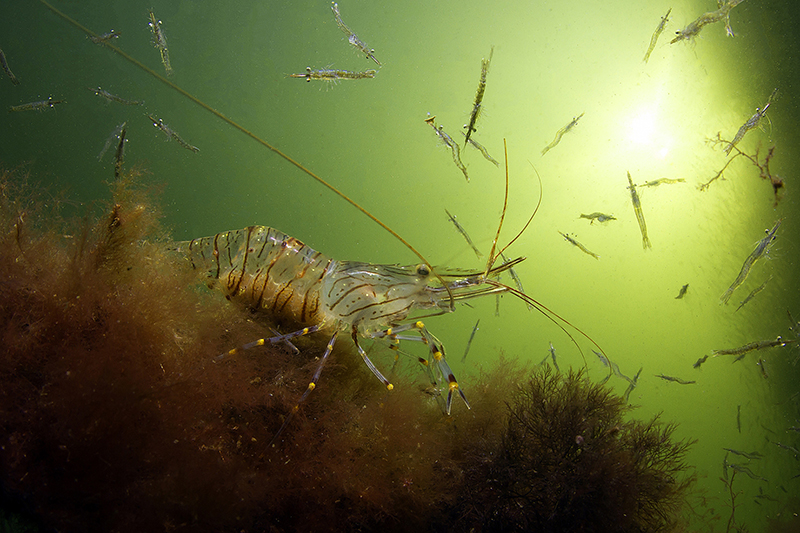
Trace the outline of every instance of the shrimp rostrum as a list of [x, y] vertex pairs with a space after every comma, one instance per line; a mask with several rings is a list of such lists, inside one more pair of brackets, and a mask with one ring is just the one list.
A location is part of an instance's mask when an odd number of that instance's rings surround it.
[[[446, 410], [450, 414], [453, 396], [458, 394], [469, 408], [467, 400], [446, 360], [444, 346], [427, 328], [421, 320], [408, 319], [414, 313], [442, 314], [454, 310], [454, 302], [510, 290], [502, 284], [486, 284], [487, 272], [434, 272], [425, 263], [414, 266], [384, 265], [350, 261], [338, 261], [312, 249], [298, 240], [272, 228], [260, 225], [176, 244], [176, 250], [187, 255], [194, 269], [201, 271], [231, 299], [282, 321], [298, 324], [302, 328], [290, 333], [258, 340], [242, 347], [246, 349], [260, 345], [281, 343], [296, 337], [316, 332], [329, 333], [330, 341], [306, 394], [312, 390], [340, 332], [349, 333], [359, 353], [370, 370], [391, 391], [392, 385], [368, 357], [358, 339], [386, 339], [395, 345], [402, 341], [418, 341], [429, 347], [429, 358], [421, 360], [429, 370], [436, 386], [447, 384]], [[498, 265], [488, 271], [488, 276], [496, 276], [524, 259], [520, 258]], [[238, 348], [220, 356], [236, 354]]]

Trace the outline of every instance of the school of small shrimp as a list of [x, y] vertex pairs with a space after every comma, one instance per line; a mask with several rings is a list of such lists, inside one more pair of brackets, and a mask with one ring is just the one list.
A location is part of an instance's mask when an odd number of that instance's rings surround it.
[[[531, 369], [582, 370], [637, 408], [628, 416], [675, 422], [680, 439], [697, 439], [685, 456], [698, 478], [686, 523], [696, 531], [765, 531], [796, 513], [790, 496], [800, 491], [800, 392], [798, 374], [800, 323], [798, 211], [795, 178], [800, 113], [792, 89], [800, 80], [800, 49], [791, 37], [800, 9], [788, 0], [686, 0], [633, 6], [622, 1], [537, 3], [436, 2], [427, 4], [348, 2], [276, 5], [235, 0], [225, 5], [111, 2], [101, 8], [41, 0], [11, 3], [0, 21], [0, 102], [8, 111], [0, 126], [0, 170], [26, 173], [27, 186], [40, 184], [59, 220], [100, 220], [110, 239], [130, 219], [121, 175], [159, 185], [160, 236], [140, 235], [142, 251], [158, 240], [167, 260], [185, 270], [184, 286], [221, 306], [228, 334], [204, 347], [215, 352], [204, 369], [215, 383], [279, 351], [286, 368], [249, 383], [292, 384], [265, 401], [265, 432], [250, 437], [281, 455], [321, 427], [332, 397], [359, 398], [359, 392], [332, 390], [344, 370], [359, 372], [386, 403], [410, 393], [446, 433], [482, 415], [486, 372], [504, 360], [519, 363], [502, 378], [512, 381]], [[0, 202], [13, 232], [8, 242], [25, 243], [34, 222], [12, 210]], [[60, 242], [84, 253], [94, 233], [65, 232]], [[424, 493], [424, 481], [398, 470], [402, 491]], [[173, 332], [183, 347], [197, 331], [183, 325]], [[223, 463], [232, 459], [206, 442]], [[246, 324], [249, 337], [236, 332], [234, 324]], [[105, 209], [111, 187], [114, 209]]]

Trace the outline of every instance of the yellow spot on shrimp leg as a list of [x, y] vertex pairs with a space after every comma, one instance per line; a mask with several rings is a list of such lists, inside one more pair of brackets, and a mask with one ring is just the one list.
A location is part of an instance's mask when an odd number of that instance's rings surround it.
[[437, 375], [442, 382], [448, 381], [448, 394], [446, 400], [446, 411], [449, 416], [452, 406], [452, 400], [456, 390], [468, 408], [471, 408], [465, 395], [459, 386], [453, 372], [446, 360], [444, 346], [421, 322], [418, 322], [422, 339], [424, 343], [430, 346], [431, 357], [435, 370], [434, 381]]

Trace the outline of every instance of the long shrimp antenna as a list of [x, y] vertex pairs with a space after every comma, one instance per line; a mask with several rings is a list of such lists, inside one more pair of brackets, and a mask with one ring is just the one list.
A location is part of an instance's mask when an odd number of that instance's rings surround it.
[[504, 137], [504, 151], [505, 173], [505, 182], [503, 207], [496, 234], [492, 242], [492, 246], [487, 261], [487, 265], [484, 273], [484, 277], [488, 277], [489, 272], [496, 259], [500, 254], [495, 255], [497, 244], [503, 223], [506, 211], [508, 199], [509, 181], [507, 145], [506, 139]]
[[[145, 72], [236, 129], [253, 139], [305, 173], [312, 178], [350, 204], [396, 238], [422, 261], [445, 286], [444, 281], [435, 270], [428, 260], [408, 242], [383, 222], [334, 186], [320, 177], [297, 161], [270, 144], [219, 111], [215, 109], [156, 72], [109, 42], [105, 42], [104, 46], [110, 49]], [[85, 33], [90, 36], [96, 38], [100, 36], [49, 3], [45, 0], [40, 0], [41, 3], [55, 14]], [[451, 290], [447, 288], [451, 310], [454, 310], [454, 299]]]
[[486, 279], [485, 282], [490, 285], [500, 288], [516, 296], [535, 309], [561, 329], [567, 335], [578, 350], [582, 357], [584, 362], [584, 367], [587, 367], [586, 359], [582, 349], [570, 332], [558, 321], [560, 321], [572, 328], [589, 341], [605, 356], [608, 357], [598, 343], [582, 330], [549, 308], [532, 297], [519, 290], [492, 279]]
[[526, 223], [516, 236], [512, 239], [502, 248], [498, 254], [500, 257], [506, 250], [512, 244], [524, 233], [530, 224], [533, 220], [537, 213], [541, 204], [543, 196], [543, 190], [542, 181], [537, 169], [533, 165], [530, 161], [528, 161], [531, 165], [535, 172], [537, 177], [540, 189], [539, 194], [539, 198], [536, 206], [533, 212]]
[[487, 266], [483, 276], [488, 276], [491, 266], [526, 230], [536, 215], [541, 205], [543, 194], [543, 187], [541, 177], [533, 164], [529, 161], [536, 174], [540, 188], [538, 201], [536, 206], [528, 220], [514, 238], [513, 238], [495, 254], [495, 250], [506, 212], [509, 184], [508, 160], [506, 140], [504, 139], [505, 177], [505, 186], [504, 203], [500, 221], [495, 237], [492, 243], [492, 248], [487, 261]]
[[511, 241], [495, 254], [495, 250], [504, 219], [507, 204], [509, 181], [507, 147], [506, 139], [504, 140], [505, 176], [505, 189], [503, 209], [497, 231], [492, 244], [492, 248], [483, 277], [486, 283], [497, 288], [502, 288], [519, 298], [535, 309], [561, 329], [570, 339], [581, 355], [584, 362], [584, 367], [588, 366], [582, 349], [573, 336], [561, 323], [568, 325], [592, 343], [603, 355], [607, 357], [603, 349], [585, 332], [561, 316], [522, 291], [499, 282], [488, 277], [492, 265], [500, 255], [523, 234], [537, 213], [541, 205], [543, 194], [543, 189], [541, 177], [533, 164], [529, 161], [536, 174], [540, 188], [538, 202], [533, 212], [524, 226]]

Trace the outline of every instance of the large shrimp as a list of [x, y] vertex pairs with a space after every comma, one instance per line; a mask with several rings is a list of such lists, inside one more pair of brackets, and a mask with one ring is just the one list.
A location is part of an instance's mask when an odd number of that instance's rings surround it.
[[[447, 383], [446, 411], [450, 413], [453, 396], [457, 393], [469, 407], [465, 396], [445, 359], [444, 346], [419, 320], [409, 318], [414, 311], [428, 311], [430, 315], [454, 312], [456, 301], [494, 294], [509, 293], [523, 300], [558, 326], [582, 352], [577, 342], [564, 326], [572, 327], [605, 354], [596, 342], [568, 321], [517, 288], [502, 284], [497, 276], [522, 261], [523, 257], [495, 265], [509, 246], [521, 236], [535, 216], [541, 203], [541, 179], [539, 202], [527, 222], [517, 235], [498, 251], [498, 243], [508, 200], [508, 158], [506, 152], [504, 205], [484, 271], [460, 271], [434, 268], [414, 247], [388, 226], [338, 189], [280, 150], [110, 43], [108, 48], [229, 125], [253, 139], [303, 172], [357, 209], [384, 229], [416, 255], [422, 262], [415, 266], [381, 265], [333, 260], [275, 229], [256, 226], [175, 244], [175, 249], [186, 254], [196, 269], [202, 269], [231, 298], [297, 323], [302, 328], [290, 333], [258, 340], [230, 351], [220, 357], [267, 343], [287, 342], [296, 337], [316, 332], [327, 332], [331, 336], [324, 354], [307, 388], [272, 440], [274, 442], [315, 387], [340, 331], [349, 331], [360, 354], [372, 372], [391, 390], [391, 385], [369, 359], [359, 343], [359, 337], [371, 339], [387, 339], [395, 344], [401, 341], [420, 341], [429, 347], [429, 360], [424, 360], [434, 381]], [[97, 35], [44, 0], [39, 1], [51, 11], [91, 37]]]
[[[429, 357], [425, 365], [433, 368], [432, 377], [435, 386], [447, 382], [446, 412], [450, 413], [455, 392], [470, 406], [445, 358], [444, 346], [419, 319], [405, 324], [411, 312], [422, 311], [437, 314], [453, 311], [452, 302], [509, 291], [503, 284], [486, 284], [486, 272], [433, 272], [425, 263], [414, 266], [385, 265], [336, 260], [312, 249], [296, 239], [275, 229], [262, 226], [251, 227], [179, 243], [174, 249], [187, 255], [194, 268], [213, 280], [230, 299], [262, 311], [281, 322], [289, 322], [302, 326], [294, 332], [256, 341], [243, 348], [279, 342], [318, 331], [332, 335], [320, 363], [320, 368], [331, 352], [338, 334], [344, 331], [350, 334], [359, 353], [370, 370], [391, 391], [392, 385], [370, 360], [359, 342], [359, 338], [420, 341], [429, 347]], [[496, 276], [524, 259], [520, 258], [489, 269], [488, 276]], [[313, 391], [319, 370], [306, 391]]]
[[403, 341], [420, 341], [429, 348], [428, 359], [419, 359], [428, 369], [435, 390], [447, 388], [445, 411], [450, 414], [454, 395], [459, 395], [469, 409], [469, 403], [446, 359], [444, 346], [421, 320], [409, 317], [420, 310], [429, 316], [455, 311], [455, 302], [488, 295], [510, 292], [528, 303], [557, 323], [553, 317], [569, 323], [521, 291], [497, 281], [498, 276], [526, 258], [522, 257], [495, 265], [507, 247], [523, 233], [537, 212], [541, 198], [527, 224], [507, 246], [497, 252], [497, 242], [502, 226], [508, 195], [508, 170], [506, 153], [506, 196], [500, 221], [485, 271], [459, 271], [433, 268], [426, 262], [412, 266], [388, 265], [336, 260], [271, 227], [254, 226], [178, 243], [173, 248], [188, 258], [194, 268], [202, 273], [231, 300], [263, 312], [277, 321], [297, 324], [299, 328], [289, 333], [260, 339], [220, 355], [217, 359], [259, 346], [282, 343], [317, 331], [331, 336], [318, 366], [307, 388], [274, 437], [274, 442], [315, 387], [340, 332], [349, 333], [358, 352], [371, 372], [390, 390], [394, 387], [369, 358], [358, 339], [386, 339], [396, 345]]

